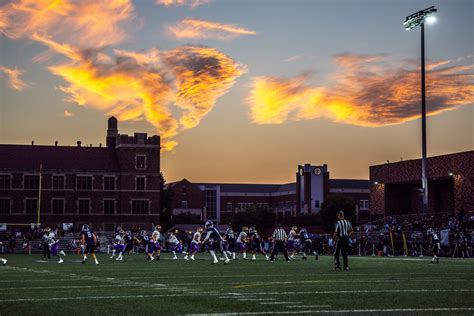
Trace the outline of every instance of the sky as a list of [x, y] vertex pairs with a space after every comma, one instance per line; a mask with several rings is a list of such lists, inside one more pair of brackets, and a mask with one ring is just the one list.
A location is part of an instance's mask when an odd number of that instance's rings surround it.
[[104, 144], [108, 116], [117, 116], [121, 134], [143, 132], [162, 137], [161, 167], [167, 181], [188, 180], [198, 182], [283, 183], [294, 181], [298, 164], [328, 165], [331, 178], [368, 179], [370, 165], [420, 158], [421, 154], [420, 83], [420, 27], [406, 32], [403, 26], [405, 16], [433, 5], [438, 9], [435, 23], [425, 25], [425, 39], [427, 78], [427, 139], [428, 157], [474, 149], [474, 90], [474, 0], [427, 1], [421, 0], [143, 0], [24, 0], [0, 1], [0, 143], [51, 145], [56, 141], [61, 145], [75, 145], [76, 141], [95, 146]]

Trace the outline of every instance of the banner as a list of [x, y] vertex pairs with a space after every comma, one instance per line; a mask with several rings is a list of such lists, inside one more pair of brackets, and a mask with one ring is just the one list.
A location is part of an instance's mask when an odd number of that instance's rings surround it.
[[7, 229], [7, 224], [5, 223], [0, 223], [0, 231], [6, 231]]
[[450, 245], [449, 244], [449, 230], [441, 230], [440, 233], [440, 241], [441, 245], [446, 246]]

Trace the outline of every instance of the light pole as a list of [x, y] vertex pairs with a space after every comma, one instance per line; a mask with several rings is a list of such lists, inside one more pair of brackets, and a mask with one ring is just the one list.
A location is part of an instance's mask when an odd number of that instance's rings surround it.
[[426, 108], [425, 85], [425, 65], [424, 32], [424, 23], [426, 22], [430, 23], [435, 21], [433, 14], [438, 10], [433, 6], [417, 12], [408, 16], [403, 24], [404, 24], [406, 30], [410, 30], [418, 26], [421, 26], [421, 85], [422, 115], [422, 191], [422, 214], [426, 214], [428, 210], [428, 186], [427, 163], [426, 136]]

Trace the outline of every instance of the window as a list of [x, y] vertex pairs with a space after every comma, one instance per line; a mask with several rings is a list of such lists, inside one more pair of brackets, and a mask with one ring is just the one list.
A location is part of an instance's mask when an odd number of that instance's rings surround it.
[[185, 195], [186, 195], [187, 191], [187, 188], [186, 187], [182, 187], [182, 194]]
[[79, 190], [92, 190], [92, 176], [77, 176], [76, 179], [76, 189]]
[[188, 207], [188, 201], [181, 201], [181, 209], [187, 209]]
[[368, 210], [369, 208], [369, 201], [367, 200], [360, 200], [359, 203], [359, 209], [364, 210]]
[[104, 205], [104, 214], [115, 214], [115, 200], [105, 200], [103, 201]]
[[79, 199], [78, 202], [78, 213], [81, 214], [89, 214], [90, 212], [90, 200], [88, 199]]
[[139, 191], [144, 191], [146, 187], [146, 177], [136, 177], [136, 190]]
[[64, 200], [62, 199], [53, 199], [52, 202], [52, 213], [55, 214], [63, 214], [64, 212]]
[[232, 211], [233, 209], [233, 207], [232, 202], [227, 202], [227, 209], [226, 207], [227, 211]]
[[132, 214], [148, 214], [149, 212], [149, 201], [147, 200], [132, 200]]
[[1, 200], [0, 198], [0, 214], [6, 214], [10, 213], [10, 207], [11, 203], [10, 199], [6, 199], [2, 198]]
[[62, 175], [53, 175], [53, 179], [52, 183], [53, 187], [51, 187], [55, 190], [64, 190], [64, 176]]
[[238, 208], [242, 211], [244, 211], [253, 206], [253, 203], [241, 202], [239, 203], [238, 204]]
[[24, 178], [24, 189], [39, 189], [39, 175], [25, 175]]
[[108, 176], [104, 176], [104, 190], [115, 190], [115, 177]]
[[320, 208], [320, 201], [319, 200], [315, 200], [315, 208]]
[[37, 213], [38, 201], [37, 199], [25, 199], [25, 213], [28, 214], [35, 214]]
[[146, 156], [142, 155], [137, 155], [136, 158], [136, 169], [146, 169]]
[[9, 175], [0, 175], [0, 189], [10, 189], [11, 187], [11, 176]]
[[210, 220], [216, 220], [217, 218], [217, 191], [214, 189], [205, 189], [205, 200], [206, 214], [206, 218]]
[[257, 207], [260, 208], [268, 208], [269, 204], [268, 206], [268, 203], [257, 203]]

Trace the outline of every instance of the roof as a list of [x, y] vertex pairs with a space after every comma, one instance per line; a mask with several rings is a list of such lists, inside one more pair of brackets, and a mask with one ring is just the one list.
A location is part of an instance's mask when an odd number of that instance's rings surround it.
[[120, 170], [116, 155], [114, 150], [110, 148], [94, 147], [43, 146], [36, 145], [0, 145], [0, 169], [19, 170], [38, 170], [41, 163], [43, 170], [57, 170], [80, 171], [99, 171], [104, 172]]
[[370, 180], [345, 179], [330, 179], [330, 188], [333, 189], [370, 189]]

